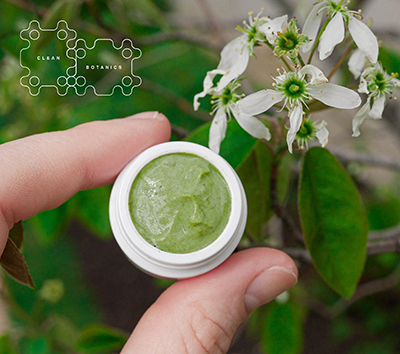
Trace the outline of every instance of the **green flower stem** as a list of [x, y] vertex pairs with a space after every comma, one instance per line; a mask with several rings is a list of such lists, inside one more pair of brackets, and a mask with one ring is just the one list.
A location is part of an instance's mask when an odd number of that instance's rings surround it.
[[304, 67], [305, 65], [304, 61], [301, 56], [299, 52], [297, 58], [301, 66]]
[[352, 43], [347, 49], [343, 55], [340, 59], [335, 65], [332, 70], [327, 77], [328, 80], [330, 80], [334, 74], [340, 67], [341, 65], [344, 61], [349, 55], [353, 49], [354, 47]]
[[[283, 60], [282, 61], [285, 65], [288, 70], [288, 71], [292, 71], [292, 69], [286, 60], [282, 55], [279, 59]], [[267, 41], [264, 41], [264, 42], [272, 51], [274, 50], [274, 46]]]
[[323, 32], [324, 32], [327, 26], [331, 20], [332, 19], [328, 19], [324, 24], [321, 29], [316, 38], [309, 58], [307, 64], [310, 64], [312, 60], [314, 54], [317, 48], [318, 44]]

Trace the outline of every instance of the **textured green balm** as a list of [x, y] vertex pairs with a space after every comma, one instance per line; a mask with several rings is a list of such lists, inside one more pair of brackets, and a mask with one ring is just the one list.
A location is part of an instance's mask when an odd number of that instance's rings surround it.
[[214, 242], [223, 231], [228, 222], [231, 211], [231, 196], [227, 183], [218, 170], [206, 160], [196, 155], [184, 153], [171, 153], [157, 158], [148, 163], [139, 173], [132, 184], [129, 197], [129, 209], [131, 217], [136, 229], [147, 242], [161, 250], [171, 253], [191, 253], [202, 249]]

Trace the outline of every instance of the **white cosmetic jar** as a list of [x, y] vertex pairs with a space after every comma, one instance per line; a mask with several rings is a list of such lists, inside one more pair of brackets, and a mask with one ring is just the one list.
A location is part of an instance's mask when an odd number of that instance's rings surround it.
[[[154, 146], [144, 151], [130, 162], [117, 177], [111, 193], [109, 209], [110, 221], [114, 236], [118, 244], [130, 261], [145, 272], [157, 277], [172, 279], [182, 279], [196, 276], [207, 272], [216, 267], [228, 258], [239, 244], [245, 228], [247, 217], [247, 204], [244, 189], [238, 175], [225, 159], [204, 146], [188, 142], [168, 142]], [[182, 153], [196, 155], [210, 162], [220, 173], [227, 183], [231, 198], [231, 209], [229, 218], [225, 228], [214, 242], [202, 249], [191, 253], [174, 253], [166, 252], [154, 247], [143, 238], [134, 226], [129, 209], [129, 196], [133, 182], [143, 167], [153, 160], [161, 156], [174, 153]]]

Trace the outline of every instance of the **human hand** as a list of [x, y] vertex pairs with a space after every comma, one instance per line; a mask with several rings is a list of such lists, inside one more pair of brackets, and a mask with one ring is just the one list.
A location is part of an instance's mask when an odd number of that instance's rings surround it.
[[[170, 130], [168, 121], [164, 116], [155, 112], [145, 112], [128, 118], [87, 123], [66, 131], [41, 134], [0, 145], [0, 166], [2, 166], [0, 182], [0, 255], [3, 250], [10, 230], [16, 222], [27, 219], [39, 212], [59, 206], [79, 190], [93, 188], [112, 183], [125, 165], [140, 152], [151, 146], [169, 140]], [[166, 290], [144, 315], [123, 350], [122, 354], [149, 354], [188, 353], [193, 354], [226, 353], [238, 327], [254, 309], [270, 301], [297, 282], [297, 269], [293, 261], [281, 251], [264, 248], [257, 248], [236, 253], [221, 265], [207, 274], [178, 282]]]

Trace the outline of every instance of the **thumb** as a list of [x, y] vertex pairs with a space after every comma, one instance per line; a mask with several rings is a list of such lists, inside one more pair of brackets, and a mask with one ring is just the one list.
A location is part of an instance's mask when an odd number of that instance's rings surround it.
[[224, 263], [209, 273], [190, 279], [180, 281], [168, 288], [144, 315], [128, 341], [121, 354], [160, 354], [171, 353], [178, 354], [183, 353], [198, 354], [227, 353], [234, 335], [240, 325], [254, 309], [272, 300], [297, 282], [297, 269], [292, 259], [281, 251], [265, 248], [254, 248], [234, 254]]

